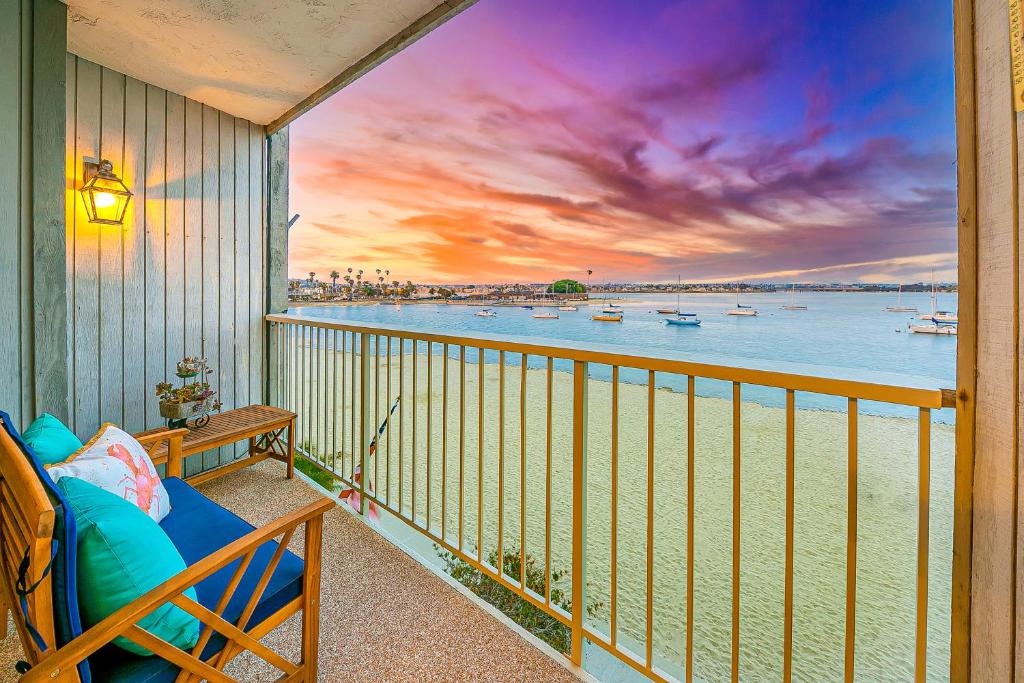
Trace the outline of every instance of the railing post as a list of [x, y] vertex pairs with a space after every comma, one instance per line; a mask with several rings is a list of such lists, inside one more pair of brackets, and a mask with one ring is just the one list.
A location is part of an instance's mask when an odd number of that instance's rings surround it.
[[284, 325], [274, 322], [266, 322], [266, 346], [267, 350], [266, 359], [266, 381], [265, 392], [266, 400], [271, 406], [284, 407], [281, 395], [281, 389], [283, 377], [283, 369], [281, 365], [281, 332]]
[[360, 340], [359, 357], [360, 366], [359, 389], [359, 434], [360, 476], [357, 485], [360, 498], [359, 513], [365, 515], [367, 502], [365, 493], [368, 488], [366, 484], [369, 475], [368, 466], [368, 455], [369, 441], [375, 428], [370, 424], [371, 414], [369, 407], [369, 390], [370, 358], [369, 354], [370, 340], [370, 334], [365, 332], [359, 335]]
[[584, 555], [586, 522], [585, 518], [586, 504], [586, 468], [585, 464], [587, 421], [587, 378], [588, 366], [585, 361], [574, 361], [573, 372], [573, 395], [572, 480], [572, 552], [571, 603], [572, 609], [570, 658], [573, 664], [581, 667], [583, 659], [583, 625], [585, 613], [585, 588]]

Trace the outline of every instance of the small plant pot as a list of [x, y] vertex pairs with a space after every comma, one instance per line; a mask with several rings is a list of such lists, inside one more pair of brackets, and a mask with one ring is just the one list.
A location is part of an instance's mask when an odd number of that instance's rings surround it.
[[210, 408], [211, 401], [207, 400], [182, 403], [176, 403], [160, 402], [159, 407], [161, 416], [167, 419], [174, 420], [184, 420], [207, 412]]

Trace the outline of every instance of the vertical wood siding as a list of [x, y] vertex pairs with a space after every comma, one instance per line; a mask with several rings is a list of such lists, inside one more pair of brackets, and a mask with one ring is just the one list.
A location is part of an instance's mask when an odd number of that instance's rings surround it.
[[[67, 237], [72, 404], [71, 427], [83, 438], [90, 437], [102, 422], [114, 421], [132, 432], [162, 424], [152, 387], [161, 380], [173, 381], [174, 364], [185, 355], [206, 355], [213, 371], [209, 379], [228, 409], [263, 401], [264, 215], [265, 128], [68, 54], [67, 59], [67, 156], [68, 160]], [[82, 182], [82, 157], [108, 158], [134, 194], [122, 228], [89, 224], [75, 187]], [[243, 453], [239, 446], [191, 459], [186, 464], [186, 475], [220, 464]], [[13, 257], [0, 249], [0, 259]]]
[[61, 201], [63, 146], [60, 135], [65, 119], [64, 56], [66, 52], [66, 6], [54, 0], [16, 0], [0, 3], [0, 148], [0, 274], [3, 278], [0, 296], [0, 409], [10, 414], [16, 425], [25, 426], [41, 410], [66, 418], [68, 398], [64, 304], [66, 296], [63, 284], [65, 243], [63, 207]]
[[27, 50], [22, 38], [21, 9], [19, 3], [0, 3], [0, 103], [0, 130], [5, 131], [5, 141], [0, 148], [0, 246], [0, 271], [8, 285], [0, 288], [0, 329], [5, 331], [0, 337], [0, 406], [20, 425], [24, 411], [23, 398], [27, 392], [28, 382], [22, 373], [28, 359], [23, 355], [21, 334], [24, 291], [21, 282], [23, 268], [21, 248], [23, 227], [22, 210], [25, 200], [22, 184], [23, 169], [28, 165], [22, 119], [29, 107], [22, 97], [22, 72]]

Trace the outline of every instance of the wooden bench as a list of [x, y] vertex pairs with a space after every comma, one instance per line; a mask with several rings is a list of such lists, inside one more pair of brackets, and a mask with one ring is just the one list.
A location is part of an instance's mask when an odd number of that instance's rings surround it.
[[[227, 683], [237, 680], [222, 672], [228, 663], [246, 650], [281, 672], [281, 681], [317, 681], [323, 515], [335, 505], [326, 497], [256, 529], [172, 475], [181, 471], [182, 441], [186, 430], [163, 430], [139, 439], [151, 452], [162, 451], [169, 478], [164, 481], [171, 499], [171, 512], [160, 524], [186, 560], [187, 568], [92, 626], [82, 629], [75, 580], [76, 552], [73, 517], [69, 505], [33, 453], [27, 448], [6, 413], [0, 412], [0, 514], [3, 520], [0, 547], [0, 614], [4, 621], [10, 608], [29, 669], [22, 680], [28, 683], [76, 683], [88, 675], [93, 680], [135, 683], [145, 680], [212, 681]], [[190, 651], [179, 649], [144, 630], [138, 623], [169, 601], [201, 621], [200, 639]], [[297, 657], [284, 658], [259, 640], [296, 614], [302, 614]], [[155, 653], [147, 657], [128, 652], [111, 643], [121, 636]], [[286, 548], [294, 537], [304, 538], [301, 558]], [[184, 595], [192, 587], [198, 599]]]
[[[196, 485], [270, 458], [286, 463], [288, 479], [294, 477], [294, 442], [293, 437], [296, 414], [283, 408], [261, 405], [252, 405], [211, 415], [207, 425], [187, 431], [182, 441], [182, 459], [248, 439], [249, 456], [188, 478], [190, 484]], [[149, 454], [155, 462], [160, 462], [166, 454], [167, 445], [164, 441]], [[136, 434], [136, 438], [143, 438], [166, 431], [167, 427], [160, 427]]]

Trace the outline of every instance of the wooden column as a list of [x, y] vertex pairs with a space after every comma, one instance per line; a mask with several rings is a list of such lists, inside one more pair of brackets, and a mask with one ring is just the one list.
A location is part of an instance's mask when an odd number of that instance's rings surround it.
[[12, 0], [0, 4], [0, 125], [5, 139], [0, 148], [0, 272], [5, 281], [0, 290], [0, 408], [10, 414], [17, 425], [25, 427], [39, 412], [48, 411], [65, 420], [68, 414], [66, 265], [64, 205], [65, 191], [65, 154], [66, 6], [57, 0]]
[[65, 197], [65, 163], [67, 6], [56, 0], [39, 0], [33, 3], [32, 74], [32, 217], [32, 347], [34, 367], [33, 378], [33, 415], [47, 410], [66, 422], [69, 413], [68, 334], [66, 260]]
[[1017, 144], [1024, 127], [1024, 115], [1014, 108], [1012, 49], [1022, 50], [1021, 36], [1011, 37], [1011, 10], [1018, 10], [1018, 0], [959, 0], [955, 1], [959, 190], [960, 305], [961, 333], [958, 342], [958, 405], [956, 522], [954, 534], [953, 657], [951, 680], [998, 682], [1024, 679], [1024, 584], [1020, 559], [1024, 548], [1020, 487], [1022, 415], [1021, 334], [1021, 178], [1024, 168]]
[[[267, 167], [267, 220], [266, 287], [267, 297], [266, 308], [268, 313], [285, 313], [288, 306], [287, 290], [288, 280], [288, 229], [289, 209], [288, 205], [289, 175], [289, 131], [287, 126], [268, 136]], [[268, 363], [266, 368], [267, 396], [271, 404], [278, 405], [277, 389], [280, 377], [279, 354], [277, 335], [269, 333], [269, 326], [264, 326], [267, 331], [266, 343]]]

